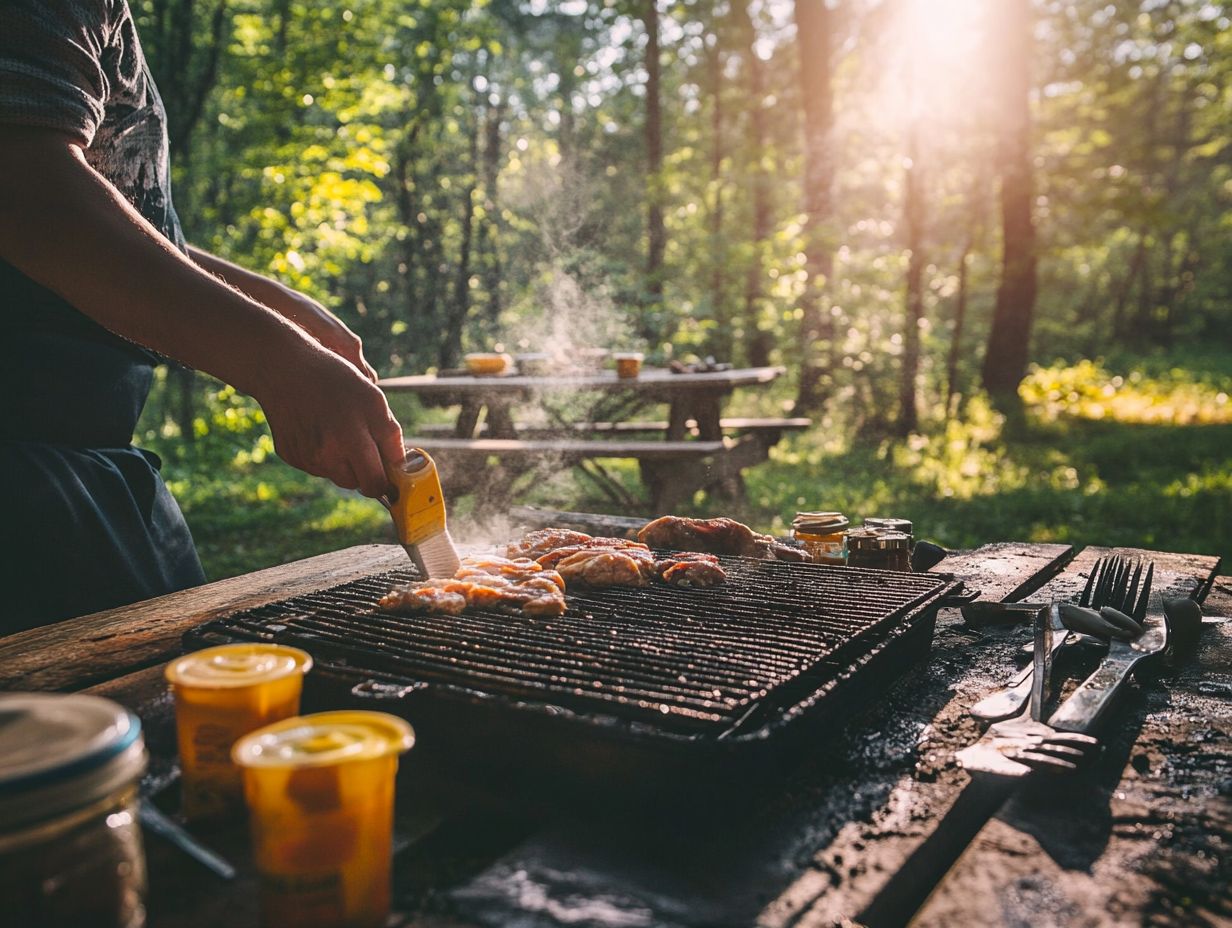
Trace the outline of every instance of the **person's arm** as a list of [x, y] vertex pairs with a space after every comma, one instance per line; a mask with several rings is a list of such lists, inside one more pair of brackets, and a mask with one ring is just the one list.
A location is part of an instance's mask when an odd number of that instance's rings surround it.
[[378, 375], [364, 357], [361, 340], [340, 320], [319, 303], [308, 296], [271, 279], [246, 269], [194, 246], [188, 246], [189, 255], [195, 263], [258, 302], [272, 309], [304, 330], [321, 344], [353, 364], [372, 380], [378, 380]]
[[403, 457], [401, 431], [380, 390], [353, 366], [306, 335], [301, 328], [197, 266], [156, 231], [116, 189], [86, 163], [79, 144], [55, 130], [4, 126], [0, 141], [0, 256], [31, 278], [60, 295], [79, 310], [120, 336], [211, 374], [254, 396], [265, 410], [279, 455], [291, 465], [374, 497], [388, 489], [382, 461], [399, 462]]

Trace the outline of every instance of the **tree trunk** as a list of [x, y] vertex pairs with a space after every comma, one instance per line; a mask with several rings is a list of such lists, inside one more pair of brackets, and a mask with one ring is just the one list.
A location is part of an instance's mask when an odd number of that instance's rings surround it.
[[750, 366], [764, 366], [769, 363], [771, 346], [770, 333], [761, 329], [760, 324], [764, 300], [763, 288], [765, 276], [764, 258], [771, 229], [770, 177], [766, 167], [767, 147], [767, 121], [764, 99], [766, 95], [764, 67], [755, 50], [757, 31], [749, 10], [748, 0], [741, 0], [733, 7], [746, 38], [745, 59], [749, 113], [749, 183], [751, 198], [751, 256], [746, 272], [744, 300], [744, 327], [747, 358]]
[[[733, 348], [732, 320], [729, 315], [725, 293], [726, 248], [724, 242], [724, 189], [723, 163], [724, 155], [723, 58], [719, 36], [715, 33], [713, 45], [706, 47], [707, 71], [710, 84], [712, 142], [710, 168], [710, 183], [712, 194], [709, 220], [710, 262], [710, 312], [716, 324], [710, 343], [712, 354], [724, 360], [731, 360]], [[712, 8], [712, 20], [717, 14]]]
[[176, 418], [182, 440], [188, 443], [195, 443], [196, 393], [196, 376], [194, 370], [174, 362], [168, 365], [168, 376], [174, 383], [177, 396], [175, 404]]
[[918, 405], [916, 384], [918, 379], [920, 359], [920, 322], [923, 317], [923, 280], [924, 260], [923, 247], [925, 210], [918, 120], [913, 117], [908, 127], [907, 152], [904, 199], [904, 224], [906, 232], [906, 243], [909, 254], [905, 294], [905, 313], [897, 432], [904, 437], [918, 429]]
[[465, 325], [470, 308], [471, 247], [473, 238], [476, 188], [478, 184], [480, 116], [477, 112], [473, 117], [469, 141], [470, 169], [469, 181], [463, 195], [463, 214], [461, 224], [461, 239], [446, 333], [438, 354], [439, 365], [443, 370], [455, 367], [460, 356]]
[[498, 320], [502, 309], [500, 236], [501, 226], [499, 199], [499, 179], [501, 163], [503, 157], [501, 127], [507, 107], [507, 100], [502, 94], [499, 101], [487, 109], [484, 131], [485, 139], [482, 158], [485, 220], [483, 227], [483, 236], [487, 260], [484, 266], [484, 287], [487, 297], [487, 315], [494, 323]]
[[641, 15], [647, 38], [645, 61], [647, 76], [645, 91], [645, 124], [644, 129], [647, 160], [647, 256], [644, 305], [642, 316], [642, 334], [649, 341], [657, 340], [658, 318], [662, 306], [664, 287], [664, 258], [666, 246], [666, 233], [664, 217], [663, 162], [663, 133], [661, 99], [661, 72], [658, 0], [642, 0]]
[[804, 119], [804, 243], [807, 279], [800, 336], [803, 353], [796, 406], [797, 414], [815, 411], [822, 404], [824, 383], [832, 366], [833, 347], [833, 323], [825, 299], [825, 288], [833, 266], [832, 243], [827, 233], [833, 214], [832, 190], [834, 173], [834, 154], [831, 136], [833, 120], [831, 36], [834, 13], [820, 0], [796, 0], [794, 7]]
[[971, 236], [965, 242], [958, 261], [958, 285], [955, 304], [954, 324], [948, 353], [946, 375], [945, 415], [947, 419], [955, 414], [954, 399], [959, 394], [958, 373], [958, 362], [960, 357], [962, 338], [964, 333], [968, 295], [969, 261], [974, 242]]
[[1003, 237], [1002, 271], [982, 373], [983, 383], [993, 397], [1014, 402], [1018, 385], [1026, 373], [1037, 283], [1036, 239], [1032, 216], [1032, 184], [1029, 101], [1029, 59], [1032, 28], [1029, 0], [1008, 0], [1000, 14], [991, 18], [996, 57], [1003, 67], [995, 78], [998, 88], [997, 111], [1000, 117], [998, 148], [1001, 183], [1000, 195]]

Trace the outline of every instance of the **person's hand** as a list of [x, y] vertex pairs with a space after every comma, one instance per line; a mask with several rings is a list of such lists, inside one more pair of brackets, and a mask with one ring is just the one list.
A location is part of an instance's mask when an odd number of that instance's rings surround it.
[[320, 344], [352, 364], [374, 383], [379, 375], [364, 357], [361, 340], [337, 317], [315, 300], [304, 294], [286, 287], [280, 287], [282, 293], [274, 300], [270, 300], [271, 307], [298, 325]]
[[368, 497], [381, 497], [389, 488], [384, 463], [398, 464], [405, 458], [401, 430], [379, 388], [339, 355], [319, 348], [305, 341], [301, 350], [279, 359], [277, 368], [267, 372], [262, 389], [256, 393], [272, 432], [276, 452], [284, 461], [312, 475], [323, 477], [346, 489], [357, 489]]

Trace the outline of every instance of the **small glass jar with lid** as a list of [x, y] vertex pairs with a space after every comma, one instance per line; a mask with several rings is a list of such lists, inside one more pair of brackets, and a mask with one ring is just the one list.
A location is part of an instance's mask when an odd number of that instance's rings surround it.
[[824, 564], [839, 565], [845, 564], [844, 535], [850, 524], [846, 516], [839, 512], [798, 512], [793, 522], [793, 537], [800, 542], [809, 555], [811, 561]]
[[914, 549], [913, 523], [907, 519], [887, 517], [870, 517], [863, 520], [863, 527], [873, 529], [878, 532], [899, 532], [906, 535], [910, 542], [910, 547]]
[[910, 537], [900, 532], [881, 532], [871, 528], [862, 528], [847, 533], [848, 566], [910, 572]]
[[145, 924], [145, 862], [138, 815], [137, 783], [147, 764], [139, 719], [114, 702], [93, 696], [56, 694], [14, 694], [0, 697], [0, 876], [5, 924], [37, 925], [41, 928], [138, 928]]

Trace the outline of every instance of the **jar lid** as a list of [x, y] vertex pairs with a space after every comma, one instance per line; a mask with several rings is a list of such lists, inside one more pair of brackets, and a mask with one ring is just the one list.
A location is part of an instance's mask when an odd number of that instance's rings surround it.
[[802, 531], [820, 534], [826, 534], [841, 531], [849, 526], [849, 521], [843, 513], [827, 511], [811, 512], [801, 511], [796, 514], [792, 524], [794, 529]]
[[412, 727], [402, 719], [386, 713], [366, 711], [331, 711], [290, 718], [258, 729], [237, 741], [232, 750], [232, 760], [241, 767], [272, 767], [285, 768], [324, 767], [404, 753], [413, 746], [415, 738]]
[[911, 538], [900, 532], [880, 532], [870, 529], [862, 529], [847, 533], [847, 543], [849, 550], [870, 551], [880, 551], [909, 550]]
[[139, 718], [119, 705], [101, 697], [72, 694], [17, 694], [0, 696], [0, 830], [86, 806], [141, 776], [146, 760]]
[[193, 688], [216, 689], [245, 687], [270, 682], [310, 670], [313, 662], [311, 656], [305, 651], [287, 646], [259, 643], [224, 645], [205, 649], [185, 656], [169, 664], [165, 673], [166, 679], [175, 685]]
[[892, 517], [878, 517], [876, 518], [865, 518], [862, 524], [866, 527], [875, 529], [879, 531], [888, 531], [901, 532], [908, 535], [913, 534], [913, 524], [910, 520]]

